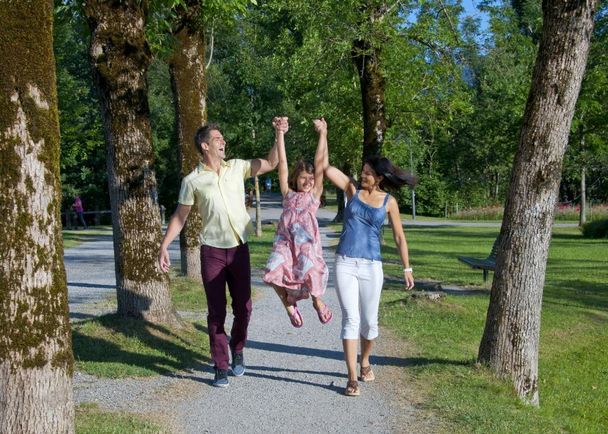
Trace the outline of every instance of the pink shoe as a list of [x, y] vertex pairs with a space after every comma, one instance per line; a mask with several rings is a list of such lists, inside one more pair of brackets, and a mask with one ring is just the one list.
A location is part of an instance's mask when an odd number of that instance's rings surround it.
[[322, 324], [326, 324], [330, 322], [333, 318], [333, 314], [326, 304], [325, 303], [322, 309], [318, 310], [317, 311], [318, 317], [319, 319]]
[[[291, 322], [294, 327], [299, 328], [303, 326], [303, 318], [296, 305], [294, 303], [293, 310], [293, 311], [289, 316]], [[299, 325], [298, 323], [299, 320]]]

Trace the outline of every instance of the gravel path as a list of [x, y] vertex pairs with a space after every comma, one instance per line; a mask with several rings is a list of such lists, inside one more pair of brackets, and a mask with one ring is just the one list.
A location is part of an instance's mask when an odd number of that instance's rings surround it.
[[[212, 366], [171, 377], [165, 376], [143, 379], [102, 379], [76, 372], [74, 379], [75, 402], [94, 402], [107, 409], [142, 413], [164, 422], [173, 433], [258, 433], [262, 432], [353, 433], [432, 432], [433, 421], [413, 404], [417, 398], [416, 391], [410, 390], [401, 367], [408, 363], [403, 348], [394, 340], [382, 341], [383, 331], [372, 361], [377, 379], [374, 383], [360, 383], [361, 397], [353, 398], [342, 395], [346, 378], [339, 332], [341, 316], [332, 280], [324, 298], [335, 314], [333, 321], [325, 326], [320, 323], [310, 301], [299, 302], [305, 325], [299, 329], [292, 327], [284, 310], [273, 290], [263, 285], [259, 272], [253, 276], [257, 294], [249, 330], [249, 340], [244, 354], [248, 372], [241, 378], [230, 376], [230, 385], [226, 390], [211, 387]], [[115, 287], [112, 236], [100, 236], [95, 240], [66, 251], [65, 260], [68, 277], [70, 311], [73, 321], [112, 311]], [[281, 207], [275, 200], [264, 212], [264, 218], [277, 219]], [[178, 265], [179, 247], [176, 241], [171, 248], [172, 262]], [[330, 221], [334, 216], [321, 208], [319, 215], [320, 223]], [[322, 227], [324, 242], [335, 236]], [[329, 257], [327, 261], [333, 277], [333, 258]]]

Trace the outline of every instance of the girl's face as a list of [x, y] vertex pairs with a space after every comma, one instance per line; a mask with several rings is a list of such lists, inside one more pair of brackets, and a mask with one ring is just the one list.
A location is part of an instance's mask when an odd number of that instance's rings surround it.
[[314, 174], [308, 173], [306, 171], [302, 170], [296, 179], [297, 191], [300, 192], [310, 192], [314, 187], [315, 182], [314, 178]]
[[361, 187], [364, 189], [372, 189], [379, 188], [379, 185], [383, 177], [377, 175], [370, 165], [366, 163], [362, 168], [361, 177]]

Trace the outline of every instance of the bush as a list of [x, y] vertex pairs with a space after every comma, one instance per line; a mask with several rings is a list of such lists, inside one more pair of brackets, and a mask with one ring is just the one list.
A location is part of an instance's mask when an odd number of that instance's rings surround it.
[[583, 225], [582, 229], [582, 233], [585, 238], [592, 238], [597, 239], [608, 238], [608, 219], [603, 220], [598, 220], [592, 221]]
[[[443, 216], [445, 204], [448, 198], [447, 186], [444, 181], [437, 177], [424, 176], [419, 178], [419, 182], [416, 186], [416, 206], [417, 214], [431, 216]], [[411, 212], [411, 188], [401, 188], [395, 195], [400, 207], [400, 212]]]

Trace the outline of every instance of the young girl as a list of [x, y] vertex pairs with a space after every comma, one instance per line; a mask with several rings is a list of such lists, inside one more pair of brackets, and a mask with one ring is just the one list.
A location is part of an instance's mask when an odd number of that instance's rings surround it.
[[296, 302], [311, 295], [314, 307], [322, 324], [327, 324], [332, 318], [333, 314], [321, 299], [326, 287], [328, 278], [328, 270], [323, 257], [316, 213], [319, 206], [323, 187], [323, 168], [321, 164], [327, 151], [327, 125], [324, 119], [318, 119], [312, 122], [319, 136], [314, 168], [310, 163], [300, 161], [296, 164], [289, 180], [284, 139], [284, 131], [278, 128], [277, 143], [279, 158], [279, 182], [283, 200], [283, 211], [278, 223], [272, 251], [267, 263], [263, 281], [274, 288], [281, 300], [294, 327], [301, 327], [304, 323]]

